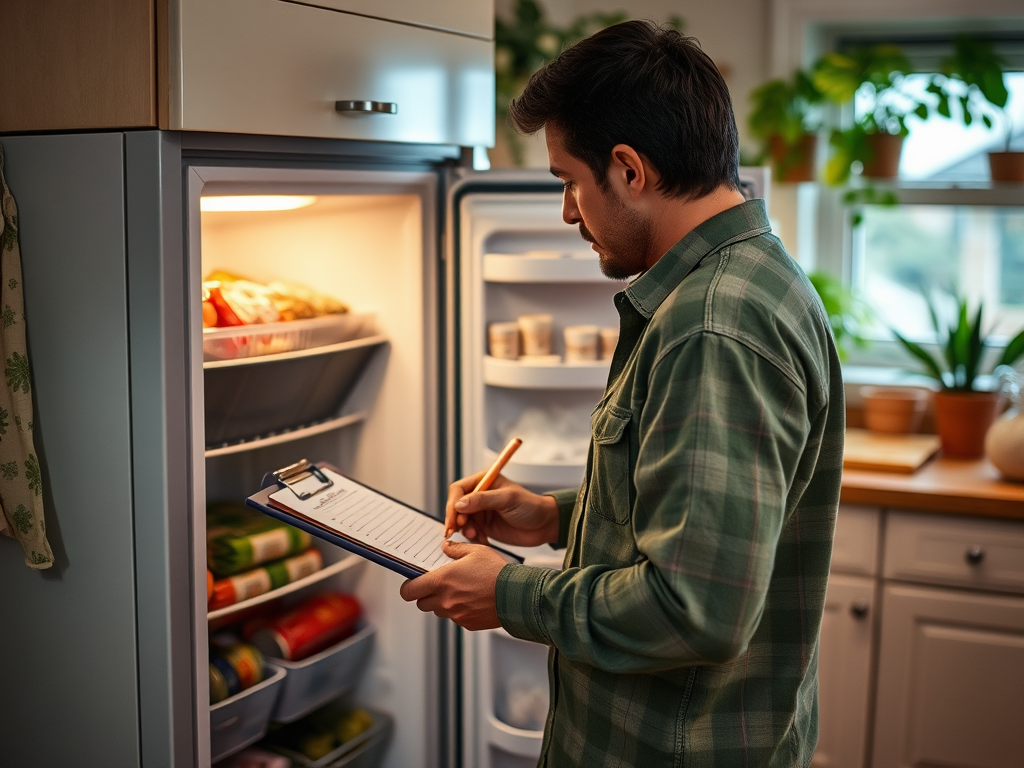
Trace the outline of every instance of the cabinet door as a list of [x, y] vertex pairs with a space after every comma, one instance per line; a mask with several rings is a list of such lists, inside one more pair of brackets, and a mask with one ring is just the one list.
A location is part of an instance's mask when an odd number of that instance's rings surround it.
[[812, 763], [813, 768], [862, 768], [865, 758], [871, 671], [872, 631], [875, 621], [875, 582], [872, 578], [831, 574], [829, 581], [819, 643], [819, 739]]
[[443, 2], [423, 2], [419, 0], [292, 0], [304, 4], [332, 8], [342, 11], [377, 18], [451, 31], [491, 39], [494, 34], [494, 3], [472, 0], [447, 0]]
[[879, 661], [873, 768], [1020, 768], [1024, 759], [1024, 598], [941, 589], [888, 584], [884, 590]]

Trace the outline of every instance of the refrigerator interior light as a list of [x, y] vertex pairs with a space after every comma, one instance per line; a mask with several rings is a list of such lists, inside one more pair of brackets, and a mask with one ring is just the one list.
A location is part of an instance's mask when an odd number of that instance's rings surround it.
[[275, 211], [292, 210], [309, 206], [316, 202], [317, 198], [313, 196], [289, 195], [224, 195], [222, 196], [202, 196], [200, 202], [200, 210], [206, 212], [232, 212]]

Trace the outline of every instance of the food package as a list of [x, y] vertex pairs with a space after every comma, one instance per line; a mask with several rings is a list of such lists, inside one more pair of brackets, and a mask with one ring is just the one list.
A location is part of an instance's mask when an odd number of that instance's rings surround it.
[[235, 604], [289, 584], [321, 569], [323, 565], [322, 554], [315, 548], [311, 547], [301, 554], [268, 563], [263, 566], [214, 582], [209, 607], [214, 610]]
[[302, 754], [308, 761], [317, 761], [368, 731], [375, 724], [374, 716], [365, 709], [340, 706], [336, 704], [330, 704], [273, 733], [270, 738], [271, 744]]
[[307, 599], [287, 612], [255, 630], [248, 639], [268, 656], [293, 661], [304, 659], [350, 636], [356, 628], [362, 615], [362, 607], [353, 595], [334, 593], [323, 593]]
[[263, 681], [265, 669], [265, 663], [263, 655], [258, 648], [250, 644], [236, 642], [231, 638], [220, 638], [216, 637], [211, 639], [209, 670], [210, 678], [210, 703], [215, 704]]
[[228, 502], [209, 504], [207, 512], [207, 555], [208, 567], [216, 577], [222, 578], [251, 569], [260, 564], [297, 554], [310, 547], [312, 540], [310, 534], [264, 515], [241, 504]]
[[[222, 270], [217, 270], [207, 275], [203, 283], [204, 317], [204, 327], [226, 327], [296, 320], [346, 312], [350, 309], [343, 303], [301, 284], [284, 281], [276, 281], [265, 285]], [[208, 305], [216, 312], [216, 320], [212, 324], [208, 321], [212, 315]]]

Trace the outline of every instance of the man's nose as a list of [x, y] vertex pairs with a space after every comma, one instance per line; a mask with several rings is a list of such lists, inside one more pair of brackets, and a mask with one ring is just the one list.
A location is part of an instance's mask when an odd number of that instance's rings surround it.
[[568, 191], [563, 191], [562, 217], [564, 222], [568, 224], [573, 225], [580, 223], [582, 220], [573, 195]]

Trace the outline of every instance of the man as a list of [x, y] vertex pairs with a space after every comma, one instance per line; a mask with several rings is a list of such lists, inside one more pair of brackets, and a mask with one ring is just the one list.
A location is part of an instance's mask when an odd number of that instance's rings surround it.
[[715, 66], [691, 38], [636, 20], [607, 29], [576, 45], [534, 76], [510, 112], [516, 127], [529, 133], [545, 127], [552, 173], [564, 182], [563, 217], [591, 242], [608, 277], [639, 276], [615, 297], [621, 328], [606, 391], [592, 418], [592, 441], [583, 485], [577, 490], [538, 496], [502, 478], [489, 492], [470, 493], [479, 475], [451, 485], [447, 510], [471, 540], [530, 545], [551, 542], [567, 548], [562, 572], [506, 563], [491, 549], [471, 544], [446, 544], [456, 562], [402, 585], [402, 597], [472, 630], [500, 625], [514, 636], [550, 645], [551, 701], [540, 765], [562, 766], [807, 766], [817, 740], [817, 646], [839, 494], [844, 417], [839, 365], [823, 311], [808, 282], [770, 230], [762, 201], [745, 202], [737, 189], [737, 135], [728, 92]]

